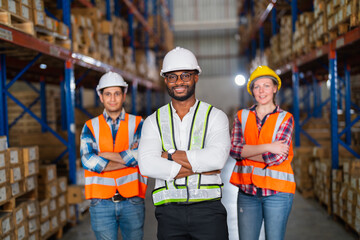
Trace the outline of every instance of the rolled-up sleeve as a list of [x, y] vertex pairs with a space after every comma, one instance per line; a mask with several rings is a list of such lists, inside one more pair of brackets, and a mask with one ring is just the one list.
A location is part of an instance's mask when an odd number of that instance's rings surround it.
[[180, 170], [181, 165], [175, 162], [161, 157], [162, 151], [162, 144], [158, 128], [156, 122], [156, 116], [157, 115], [153, 114], [145, 120], [143, 125], [142, 130], [138, 153], [138, 162], [140, 170], [142, 175], [147, 176], [153, 178], [165, 180], [172, 180], [176, 177]]
[[107, 165], [109, 161], [106, 159], [99, 156], [98, 155], [98, 148], [94, 137], [87, 125], [85, 124], [82, 130], [80, 141], [80, 151], [82, 166], [87, 170], [95, 172], [100, 173], [104, 170]]
[[229, 122], [227, 117], [225, 113], [220, 110], [213, 108], [210, 113], [209, 120], [209, 125], [208, 125], [204, 148], [197, 150], [190, 150], [186, 151], [187, 157], [192, 167], [192, 171], [199, 173], [217, 170], [219, 170], [223, 168], [228, 158], [230, 149]]
[[242, 126], [240, 121], [239, 120], [237, 115], [236, 115], [234, 120], [233, 127], [231, 133], [231, 143], [230, 156], [235, 159], [238, 160], [242, 160], [241, 155], [243, 147], [245, 144], [245, 143], [242, 131]]

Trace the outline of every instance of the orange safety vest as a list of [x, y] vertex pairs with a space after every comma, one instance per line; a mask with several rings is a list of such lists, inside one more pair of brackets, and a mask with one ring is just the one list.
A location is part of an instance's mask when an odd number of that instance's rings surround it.
[[[147, 177], [141, 176], [138, 166], [135, 167], [128, 167], [117, 170], [99, 173], [85, 170], [85, 195], [86, 199], [97, 198], [105, 199], [110, 198], [118, 191], [123, 197], [127, 198], [137, 196], [145, 199], [145, 195], [147, 186]], [[90, 129], [97, 143], [99, 152], [120, 152], [129, 149], [129, 143], [135, 133], [138, 126], [141, 121], [141, 117], [139, 116], [130, 115], [126, 113], [125, 116], [125, 120], [121, 122], [118, 129], [114, 144], [111, 130], [104, 117], [103, 114], [86, 122], [87, 127]]]
[[[295, 188], [296, 188], [293, 171], [291, 166], [291, 162], [293, 158], [293, 152], [292, 143], [290, 143], [290, 148], [287, 160], [278, 165], [275, 165], [265, 168], [266, 164], [261, 162], [253, 161], [248, 159], [244, 159], [236, 162], [230, 181], [234, 186], [254, 184], [257, 187], [283, 192], [291, 193], [295, 193]], [[255, 113], [248, 110], [240, 110], [237, 115], [239, 120], [242, 124], [245, 141], [247, 145], [258, 145], [273, 142], [280, 125], [293, 116], [285, 111], [278, 113], [271, 114], [267, 119], [259, 132], [257, 126]]]

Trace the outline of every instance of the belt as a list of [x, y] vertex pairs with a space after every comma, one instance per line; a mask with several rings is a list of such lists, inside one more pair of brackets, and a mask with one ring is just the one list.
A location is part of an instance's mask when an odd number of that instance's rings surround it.
[[114, 202], [120, 202], [125, 200], [128, 199], [124, 197], [117, 192], [114, 196], [108, 199], [109, 200], [113, 201]]

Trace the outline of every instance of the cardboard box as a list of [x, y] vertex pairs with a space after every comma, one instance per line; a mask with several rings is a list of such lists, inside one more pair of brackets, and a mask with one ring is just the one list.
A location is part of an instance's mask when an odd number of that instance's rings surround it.
[[24, 163], [30, 162], [32, 161], [39, 160], [39, 147], [37, 146], [30, 146], [28, 147], [23, 147], [22, 149], [23, 155], [23, 159]]
[[58, 192], [59, 194], [64, 193], [67, 191], [68, 182], [67, 181], [67, 177], [63, 176], [64, 177], [60, 177], [57, 179], [58, 183]]
[[57, 182], [58, 181], [53, 181], [47, 184], [48, 185], [39, 184], [39, 197], [42, 198], [53, 198], [57, 196], [58, 194], [57, 189], [58, 191]]
[[26, 5], [27, 6], [32, 7], [32, 0], [21, 0], [20, 4], [22, 5]]
[[45, 18], [45, 13], [44, 11], [40, 11], [35, 9], [33, 11], [33, 21], [35, 26], [42, 26], [44, 27], [46, 23], [44, 22], [46, 21]]
[[75, 204], [80, 203], [84, 201], [85, 201], [85, 189], [83, 185], [69, 185], [68, 187], [68, 191], [67, 198], [68, 204]]
[[11, 232], [14, 228], [13, 220], [13, 216], [12, 212], [6, 211], [0, 211], [0, 236], [2, 236], [7, 234]]
[[27, 208], [26, 210], [27, 204], [24, 202], [22, 202], [15, 208], [13, 213], [14, 219], [13, 218], [14, 224], [16, 228], [26, 220], [27, 216]]
[[59, 33], [61, 35], [65, 36], [69, 36], [69, 27], [65, 24], [62, 22], [58, 22], [57, 27], [58, 27], [57, 29], [57, 33]]
[[4, 151], [0, 151], [0, 169], [9, 167], [9, 155], [7, 151], [5, 149]]
[[35, 232], [40, 230], [40, 222], [39, 217], [35, 217], [28, 220], [28, 230], [29, 234], [33, 234]]
[[11, 193], [12, 197], [17, 197], [25, 193], [25, 185], [24, 181], [18, 181], [20, 182], [16, 182], [10, 185], [11, 187]]
[[50, 17], [46, 16], [45, 19], [46, 29], [50, 30], [48, 31], [56, 32], [57, 28], [57, 21], [54, 19]]
[[[40, 237], [39, 233], [40, 231], [41, 230], [37, 231], [31, 234], [29, 232], [29, 239], [27, 240], [41, 240]], [[40, 224], [39, 225], [40, 227]]]
[[20, 4], [20, 16], [26, 19], [27, 20], [32, 21], [33, 19], [33, 13], [32, 8], [31, 8], [28, 6]]
[[39, 184], [48, 184], [48, 183], [53, 181], [57, 179], [56, 166], [55, 164], [51, 164], [49, 165], [42, 165], [40, 166], [39, 177]]
[[75, 219], [76, 221], [76, 210], [75, 205], [67, 205], [67, 213], [68, 219]]
[[10, 183], [14, 183], [22, 180], [23, 178], [24, 180], [24, 175], [22, 166], [19, 165], [15, 167], [11, 167], [10, 170]]
[[25, 177], [37, 174], [39, 173], [39, 161], [34, 161], [30, 162], [25, 162], [24, 165], [24, 175]]
[[50, 221], [49, 219], [47, 220], [42, 223], [41, 222], [40, 229], [40, 237], [43, 238], [49, 233], [50, 233], [51, 227]]
[[49, 199], [44, 199], [46, 200], [42, 200], [39, 204], [40, 208], [40, 220], [41, 222], [45, 221], [50, 217], [49, 210]]
[[57, 202], [57, 198], [53, 198], [49, 200], [49, 208], [50, 216], [52, 216], [56, 215], [58, 207]]
[[8, 0], [8, 6], [7, 10], [12, 13], [16, 15], [20, 16], [20, 3], [12, 0]]
[[66, 194], [61, 194], [63, 195], [59, 195], [57, 199], [57, 202], [58, 208], [62, 208], [66, 206], [67, 204], [67, 198]]
[[7, 149], [9, 156], [10, 167], [11, 166], [15, 166], [23, 163], [22, 152], [21, 148], [9, 148]]
[[2, 236], [2, 240], [15, 240], [14, 232], [12, 232], [6, 235], [7, 236]]
[[67, 210], [64, 206], [64, 208], [61, 208], [59, 211], [58, 216], [59, 224], [63, 226], [64, 225], [66, 224], [67, 220]]
[[[7, 138], [7, 136], [0, 136], [0, 151], [6, 151], [8, 147]], [[4, 0], [1, 0], [0, 2], [4, 3]], [[0, 8], [3, 8], [1, 5]]]
[[34, 176], [26, 177], [25, 180], [25, 192], [29, 192], [36, 189], [38, 186], [37, 181], [37, 177], [35, 174]]
[[2, 204], [8, 201], [11, 197], [11, 191], [10, 184], [7, 184], [0, 187], [0, 204]]
[[55, 231], [59, 229], [59, 222], [58, 217], [56, 214], [54, 217], [53, 215], [50, 219], [51, 225], [50, 229], [51, 227], [51, 231]]
[[2, 168], [4, 169], [0, 169], [0, 186], [4, 185], [9, 183], [10, 179], [10, 172], [9, 168]]
[[103, 20], [101, 22], [101, 33], [104, 34], [108, 34], [112, 35], [113, 33], [113, 26], [111, 21]]
[[36, 10], [40, 11], [44, 11], [44, 4], [43, 0], [32, 0], [32, 7]]
[[24, 202], [26, 207], [25, 208], [27, 217], [29, 218], [33, 218], [39, 215], [40, 213], [39, 201], [36, 199], [20, 199], [19, 203], [22, 202]]

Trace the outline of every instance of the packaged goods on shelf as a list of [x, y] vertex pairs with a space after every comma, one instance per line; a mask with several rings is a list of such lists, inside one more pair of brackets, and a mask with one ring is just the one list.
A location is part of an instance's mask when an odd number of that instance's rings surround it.
[[[3, 151], [7, 149], [8, 147], [7, 140], [7, 136], [0, 136], [0, 151]], [[1, 158], [0, 161], [1, 163]]]
[[84, 185], [69, 185], [68, 187], [67, 196], [67, 200], [68, 204], [77, 204], [81, 203], [85, 201], [85, 190]]
[[4, 236], [8, 234], [14, 229], [14, 225], [12, 220], [13, 218], [13, 213], [10, 211], [0, 211], [0, 236]]
[[[56, 123], [58, 115], [60, 112], [60, 108], [59, 103], [60, 99], [60, 95], [58, 95], [53, 91], [47, 91], [46, 95], [46, 102], [47, 122], [50, 127], [54, 130], [56, 130]], [[40, 101], [36, 100], [39, 96], [36, 92], [32, 91], [17, 91], [15, 92], [11, 92], [11, 94], [24, 104], [27, 107], [31, 106], [30, 110], [41, 119], [41, 106]], [[17, 133], [36, 132], [41, 132], [41, 125], [33, 118], [29, 115], [25, 114], [15, 123], [14, 127], [10, 127], [10, 136]], [[11, 100], [8, 100], [8, 120], [10, 124], [17, 119], [19, 115], [25, 113], [21, 107]]]
[[125, 50], [123, 57], [124, 62], [124, 66], [123, 66], [125, 71], [127, 71], [131, 73], [135, 73], [136, 71], [136, 66], [134, 62], [133, 61], [133, 51], [130, 47], [126, 47]]
[[137, 74], [142, 77], [146, 76], [147, 72], [147, 62], [146, 55], [145, 51], [141, 50], [136, 50], [135, 53], [135, 58]]

